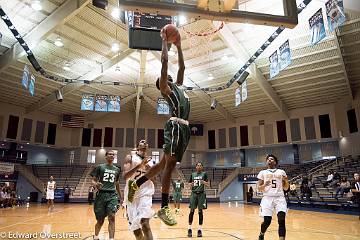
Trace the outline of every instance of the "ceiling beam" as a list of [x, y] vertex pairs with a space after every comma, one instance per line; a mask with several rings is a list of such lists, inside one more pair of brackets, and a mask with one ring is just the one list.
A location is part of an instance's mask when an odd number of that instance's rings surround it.
[[[288, 113], [286, 105], [282, 102], [280, 98], [269, 82], [265, 78], [254, 62], [249, 68], [251, 76], [259, 86], [270, 99], [272, 103], [276, 106], [277, 109], [288, 117]], [[250, 57], [246, 50], [241, 44], [226, 24], [225, 24], [223, 28], [219, 31], [221, 37], [224, 42], [233, 52], [236, 56], [241, 62], [245, 63]]]
[[[231, 113], [224, 108], [221, 104], [222, 103], [218, 103], [216, 108], [215, 109], [216, 112], [218, 113], [227, 120], [228, 120], [234, 123], [236, 122], [235, 118], [233, 117]], [[210, 107], [210, 106], [212, 99], [210, 95], [203, 91], [194, 91], [193, 93], [200, 99]], [[172, 66], [174, 65], [169, 65], [168, 68], [173, 75], [176, 76], [177, 70]], [[155, 57], [157, 59], [161, 62], [161, 56], [159, 52], [152, 52], [152, 53]], [[188, 79], [190, 82], [195, 84], [193, 80], [185, 73], [184, 77]]]
[[149, 51], [145, 50], [142, 50], [141, 53], [140, 62], [140, 66], [139, 77], [137, 81], [137, 86], [138, 84], [137, 91], [136, 105], [135, 116], [134, 135], [135, 135], [134, 140], [134, 146], [138, 145], [137, 144], [137, 128], [138, 130], [140, 112], [142, 99], [140, 97], [141, 93], [143, 96], [143, 88], [142, 86], [144, 83], [146, 69], [147, 53]]
[[[64, 23], [71, 18], [77, 14], [83, 8], [90, 3], [90, 0], [68, 0], [64, 3], [26, 35], [24, 37], [25, 42], [27, 43], [30, 49], [32, 49], [35, 47], [50, 34], [54, 31], [57, 26]], [[19, 58], [25, 53], [21, 45], [17, 42], [7, 53], [0, 58], [0, 72], [4, 71], [11, 63], [15, 61]]]
[[[93, 80], [95, 80], [103, 75], [104, 72], [118, 63], [135, 51], [135, 50], [131, 49], [127, 49], [121, 54], [106, 62], [101, 65], [100, 69], [95, 69], [81, 77], [80, 79]], [[33, 104], [26, 108], [26, 113], [29, 113], [38, 109], [44, 108], [46, 106], [56, 101], [56, 97], [54, 93], [55, 92], [52, 92], [44, 98], [42, 99], [38, 102], [34, 104]], [[87, 85], [82, 83], [71, 83], [61, 88], [63, 96], [64, 97], [68, 94], [73, 92], [82, 90], [85, 86], [87, 86], [91, 87], [91, 85]]]
[[352, 98], [350, 99], [354, 99], [354, 97], [351, 86], [347, 72], [346, 67], [342, 53], [339, 40], [339, 29], [337, 28], [334, 33], [335, 36], [334, 37], [337, 48], [337, 53], [340, 58], [341, 62], [341, 66], [344, 72], [345, 81], [347, 89], [348, 89], [349, 95]]

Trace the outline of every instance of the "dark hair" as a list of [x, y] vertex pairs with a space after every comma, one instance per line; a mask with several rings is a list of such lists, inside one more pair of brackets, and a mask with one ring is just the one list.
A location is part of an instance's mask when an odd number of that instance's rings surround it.
[[[161, 77], [157, 78], [156, 85], [157, 89], [160, 90], [160, 78]], [[166, 79], [170, 82], [173, 82], [173, 80], [171, 76], [172, 75], [168, 75], [168, 79]]]
[[196, 167], [198, 164], [202, 164], [201, 165], [203, 168], [203, 163], [199, 161], [199, 162], [196, 163]]
[[268, 154], [266, 157], [266, 160], [269, 160], [267, 159], [271, 157], [275, 160], [276, 164], [278, 164], [278, 160], [276, 156], [272, 154]]
[[108, 150], [107, 152], [106, 150], [105, 156], [107, 156], [109, 152], [115, 152], [112, 150]]

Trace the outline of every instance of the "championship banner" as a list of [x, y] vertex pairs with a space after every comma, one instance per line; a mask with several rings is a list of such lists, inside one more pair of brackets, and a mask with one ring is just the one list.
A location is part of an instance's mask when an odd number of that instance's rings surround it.
[[24, 66], [24, 67], [22, 79], [22, 84], [27, 90], [28, 88], [29, 82], [30, 72], [29, 74], [29, 69], [27, 65]]
[[241, 92], [240, 88], [237, 88], [235, 92], [235, 107], [239, 106], [241, 102]]
[[162, 115], [169, 115], [170, 113], [170, 108], [168, 104], [165, 99], [160, 97], [159, 99], [158, 97], [157, 104], [157, 114]]
[[247, 80], [246, 80], [242, 83], [241, 88], [242, 88], [241, 97], [241, 102], [242, 102], [246, 101], [248, 97], [247, 84]]
[[323, 17], [322, 11], [321, 7], [309, 20], [309, 24], [311, 32], [311, 44], [314, 45], [316, 44], [324, 38], [325, 38], [326, 34]]
[[31, 75], [31, 78], [29, 86], [29, 91], [32, 97], [33, 95], [34, 97], [35, 85], [35, 80], [36, 82], [35, 77], [34, 75]]
[[96, 95], [95, 110], [95, 111], [102, 112], [106, 112], [108, 111], [107, 107], [108, 103], [108, 96], [106, 95]]
[[278, 55], [277, 50], [269, 57], [270, 65], [270, 78], [272, 78], [279, 74], [279, 68], [278, 59]]
[[4, 163], [0, 163], [0, 173], [6, 174], [10, 174], [14, 173], [14, 164]]
[[108, 103], [108, 112], [120, 112], [120, 96], [109, 96]]
[[93, 111], [94, 109], [94, 95], [88, 94], [83, 94], [82, 97], [81, 106], [81, 110]]
[[328, 20], [329, 30], [332, 32], [338, 27], [342, 25], [346, 20], [345, 12], [344, 11], [343, 0], [329, 0], [329, 1], [325, 3], [326, 9], [327, 18]]
[[189, 127], [191, 132], [191, 136], [203, 136], [203, 124], [189, 124]]
[[288, 40], [282, 44], [279, 49], [280, 55], [280, 71], [284, 70], [287, 67], [291, 64], [291, 53], [289, 45], [289, 40]]

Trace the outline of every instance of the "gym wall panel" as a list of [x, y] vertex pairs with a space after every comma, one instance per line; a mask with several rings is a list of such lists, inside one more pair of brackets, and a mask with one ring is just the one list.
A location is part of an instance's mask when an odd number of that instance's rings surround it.
[[162, 129], [158, 129], [158, 139], [157, 148], [162, 149], [164, 144], [164, 130]]
[[273, 144], [274, 142], [274, 138], [273, 134], [274, 136], [273, 124], [265, 124], [264, 128], [265, 136], [265, 144]]
[[116, 128], [115, 137], [115, 147], [123, 147], [124, 145], [124, 128]]
[[304, 117], [304, 124], [305, 130], [306, 140], [309, 140], [316, 139], [316, 134], [314, 121], [314, 117], [312, 116], [308, 117]]
[[3, 136], [3, 128], [4, 120], [4, 116], [0, 115], [0, 138], [4, 137]]
[[102, 138], [102, 129], [94, 129], [93, 142], [93, 147], [103, 147], [101, 146]]
[[260, 126], [256, 126], [252, 127], [253, 145], [261, 145], [261, 139], [260, 130]]
[[215, 130], [209, 130], [208, 133], [208, 149], [216, 149], [216, 143], [215, 134]]
[[357, 119], [356, 113], [355, 109], [351, 109], [347, 111], [347, 118], [349, 133], [353, 133], [358, 132]]
[[16, 139], [18, 131], [19, 117], [17, 116], [9, 115], [8, 127], [7, 132], [7, 138], [12, 139]]
[[78, 147], [80, 143], [80, 137], [81, 129], [79, 128], [72, 128], [71, 130], [70, 141], [70, 145], [73, 146]]
[[126, 128], [126, 147], [133, 148], [134, 146], [134, 128]]
[[155, 148], [155, 129], [147, 129], [147, 143], [148, 143], [150, 148]]
[[43, 143], [44, 141], [45, 124], [45, 122], [41, 121], [37, 121], [36, 125], [35, 138], [35, 142], [38, 143]]
[[226, 129], [224, 128], [220, 129], [218, 131], [219, 136], [218, 134], [219, 142], [219, 148], [226, 148], [227, 144], [226, 143]]
[[231, 127], [233, 128], [229, 128], [229, 147], [237, 147], [237, 128], [235, 127]]
[[21, 138], [22, 141], [31, 141], [31, 137], [32, 127], [33, 120], [32, 119], [24, 118], [23, 122]]
[[294, 141], [301, 141], [301, 137], [300, 124], [299, 119], [290, 119], [290, 124], [291, 136], [291, 140]]
[[57, 128], [57, 124], [50, 123], [49, 122], [48, 127], [47, 144], [54, 145], [55, 145], [56, 136]]
[[90, 147], [91, 141], [91, 128], [83, 128], [82, 137], [82, 146], [85, 146]]
[[138, 128], [137, 131], [137, 138], [136, 145], [140, 140], [144, 140], [145, 138], [145, 129], [143, 128]]
[[105, 127], [104, 143], [104, 147], [112, 147], [113, 145], [113, 128], [107, 127]]
[[280, 143], [287, 142], [287, 138], [286, 125], [286, 121], [284, 120], [280, 121], [276, 121], [277, 128], [278, 142]]
[[329, 114], [323, 114], [325, 115], [320, 115], [318, 116], [320, 128], [321, 138], [331, 138], [332, 136], [331, 130], [331, 126]]
[[243, 146], [247, 146], [249, 145], [248, 130], [248, 126], [240, 126], [240, 145]]

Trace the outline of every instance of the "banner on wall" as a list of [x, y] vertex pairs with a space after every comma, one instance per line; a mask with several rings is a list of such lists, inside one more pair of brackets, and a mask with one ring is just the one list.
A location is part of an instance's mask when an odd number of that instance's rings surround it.
[[169, 115], [170, 113], [170, 108], [168, 104], [164, 98], [160, 97], [159, 97], [157, 101], [157, 114], [162, 115]]
[[94, 110], [94, 95], [88, 94], [83, 94], [82, 97], [81, 106], [81, 110], [85, 110], [92, 111]]
[[33, 95], [34, 97], [35, 91], [35, 82], [36, 80], [34, 75], [31, 75], [31, 77], [29, 87], [29, 91], [32, 97]]
[[332, 32], [338, 27], [342, 25], [346, 20], [345, 12], [344, 11], [343, 0], [329, 0], [329, 1], [325, 3], [326, 9], [327, 18], [328, 20], [329, 30]]
[[322, 12], [322, 8], [320, 8], [309, 20], [309, 24], [311, 32], [311, 44], [314, 45], [321, 41], [326, 35], [323, 16]]
[[108, 101], [108, 112], [120, 112], [120, 96], [111, 96], [110, 94]]
[[235, 107], [239, 106], [241, 102], [241, 92], [240, 88], [237, 88], [235, 92]]
[[282, 44], [279, 49], [280, 55], [280, 71], [284, 70], [287, 67], [291, 64], [291, 53], [289, 44], [289, 40], [288, 40]]
[[189, 127], [191, 132], [191, 136], [203, 136], [203, 124], [189, 124]]
[[95, 111], [102, 112], [107, 112], [108, 110], [108, 96], [106, 95], [96, 95], [95, 107]]
[[29, 82], [30, 72], [29, 74], [29, 69], [27, 65], [24, 66], [24, 67], [22, 79], [22, 84], [27, 90], [28, 88]]
[[270, 78], [272, 78], [279, 74], [279, 68], [278, 59], [278, 55], [277, 50], [269, 57], [270, 67], [269, 65], [270, 71]]
[[0, 165], [0, 173], [5, 174], [10, 174], [14, 173], [14, 164], [6, 163], [1, 162]]
[[248, 97], [247, 84], [247, 80], [246, 80], [242, 83], [241, 88], [241, 102], [242, 102], [246, 101]]

